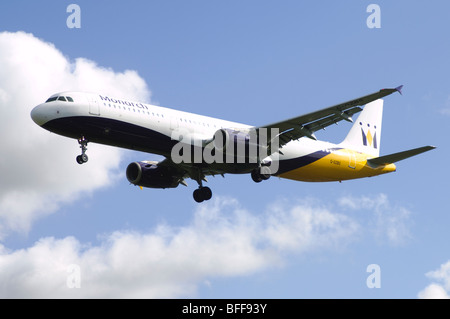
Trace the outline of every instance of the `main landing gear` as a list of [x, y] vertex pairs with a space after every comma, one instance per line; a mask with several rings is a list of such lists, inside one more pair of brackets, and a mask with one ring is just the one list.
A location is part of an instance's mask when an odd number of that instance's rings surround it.
[[212, 192], [210, 188], [205, 186], [203, 186], [203, 181], [207, 181], [203, 173], [200, 169], [198, 169], [193, 171], [191, 176], [194, 176], [193, 180], [196, 180], [199, 186], [200, 187], [193, 192], [193, 197], [195, 201], [199, 203], [204, 201], [209, 200], [212, 198]]
[[208, 187], [198, 186], [200, 187], [193, 192], [193, 197], [195, 201], [199, 203], [204, 201], [207, 200], [211, 199], [212, 195], [212, 192], [210, 188]]
[[[197, 181], [199, 188], [193, 192], [193, 197], [195, 201], [199, 203], [208, 200], [212, 199], [212, 192], [210, 188], [203, 186], [202, 181], [206, 181], [205, 177], [201, 171], [197, 170], [196, 172], [192, 172], [193, 179]], [[267, 166], [261, 166], [251, 171], [251, 177], [253, 181], [258, 183], [264, 180], [268, 180], [271, 175], [271, 169]]]
[[270, 168], [266, 166], [261, 166], [260, 168], [254, 169], [251, 173], [251, 177], [254, 182], [258, 183], [264, 180], [266, 180], [270, 178], [271, 174]]
[[80, 164], [86, 163], [88, 161], [88, 157], [86, 153], [88, 141], [83, 135], [82, 137], [78, 139], [78, 142], [82, 151], [82, 154], [77, 156], [76, 159], [77, 163]]

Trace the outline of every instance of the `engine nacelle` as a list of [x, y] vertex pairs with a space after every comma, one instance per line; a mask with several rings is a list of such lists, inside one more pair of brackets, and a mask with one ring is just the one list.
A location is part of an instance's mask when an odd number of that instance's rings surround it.
[[126, 170], [126, 176], [129, 182], [135, 185], [150, 188], [174, 188], [178, 186], [181, 180], [181, 178], [175, 174], [171, 168], [167, 166], [158, 166], [158, 162], [152, 162], [134, 162], [129, 164]]
[[251, 159], [249, 158], [256, 160], [260, 151], [258, 144], [258, 139], [255, 131], [251, 132], [242, 131], [224, 128], [217, 130], [214, 136], [213, 143], [214, 148], [218, 151], [225, 154], [230, 155], [234, 158]]
[[222, 128], [217, 131], [214, 135], [213, 144], [216, 149], [222, 152], [229, 148], [234, 147], [238, 145], [245, 145], [246, 148], [251, 144], [257, 144], [257, 138], [255, 133], [253, 137], [249, 132], [244, 132], [232, 129]]
[[230, 129], [222, 129], [224, 128], [217, 130], [214, 136], [213, 144], [216, 150], [223, 152], [228, 148], [228, 149], [233, 145], [240, 142], [245, 144], [246, 135], [243, 133], [239, 131], [234, 131]]

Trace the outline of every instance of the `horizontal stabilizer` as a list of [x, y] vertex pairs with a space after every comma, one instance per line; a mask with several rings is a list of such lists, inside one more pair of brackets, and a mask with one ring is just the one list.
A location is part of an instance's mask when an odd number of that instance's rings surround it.
[[375, 168], [385, 165], [397, 162], [408, 158], [422, 153], [436, 148], [433, 146], [424, 146], [426, 147], [422, 147], [414, 149], [383, 156], [370, 159], [367, 160], [367, 163], [370, 167]]

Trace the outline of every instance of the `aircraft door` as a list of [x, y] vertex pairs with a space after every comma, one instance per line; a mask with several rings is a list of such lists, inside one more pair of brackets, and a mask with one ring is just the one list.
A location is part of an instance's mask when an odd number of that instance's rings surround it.
[[92, 115], [100, 115], [99, 103], [97, 99], [97, 96], [93, 95], [88, 95], [89, 105], [89, 113]]

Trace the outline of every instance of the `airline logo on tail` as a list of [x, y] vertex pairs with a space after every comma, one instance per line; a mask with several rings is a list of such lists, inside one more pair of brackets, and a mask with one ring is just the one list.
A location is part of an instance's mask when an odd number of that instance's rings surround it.
[[374, 128], [374, 132], [373, 136], [370, 130], [370, 124], [367, 124], [368, 129], [367, 130], [367, 134], [364, 130], [362, 122], [360, 122], [361, 128], [362, 137], [362, 141], [364, 146], [371, 146], [376, 149], [378, 149], [377, 137], [376, 130], [376, 126], [372, 127]]

